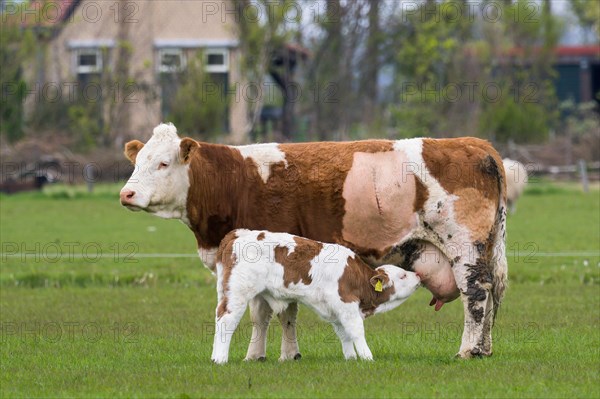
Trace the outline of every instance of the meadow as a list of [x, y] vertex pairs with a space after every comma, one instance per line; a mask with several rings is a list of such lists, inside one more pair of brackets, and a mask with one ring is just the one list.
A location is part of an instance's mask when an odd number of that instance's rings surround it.
[[298, 327], [302, 360], [279, 363], [280, 325], [275, 318], [269, 331], [267, 361], [243, 363], [251, 328], [247, 314], [233, 339], [229, 365], [215, 366], [210, 361], [216, 295], [214, 278], [198, 261], [194, 236], [182, 223], [124, 210], [117, 201], [118, 185], [99, 186], [93, 195], [80, 188], [50, 186], [43, 192], [0, 197], [0, 236], [2, 244], [0, 274], [0, 397], [400, 397], [539, 397], [600, 398], [600, 190], [585, 194], [575, 187], [538, 182], [531, 184], [516, 213], [508, 217], [509, 288], [494, 330], [494, 354], [490, 359], [455, 360], [462, 330], [462, 305], [456, 300], [437, 312], [427, 306], [431, 295], [423, 289], [394, 311], [365, 320], [367, 339], [376, 361], [344, 361], [339, 343], [331, 327], [301, 306]]

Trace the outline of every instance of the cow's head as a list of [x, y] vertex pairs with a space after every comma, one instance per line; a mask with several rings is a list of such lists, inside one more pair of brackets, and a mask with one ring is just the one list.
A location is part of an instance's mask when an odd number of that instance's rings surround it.
[[186, 203], [188, 191], [190, 185], [188, 172], [190, 156], [198, 146], [197, 142], [189, 138], [179, 139], [175, 126], [171, 124], [161, 124], [154, 129], [153, 134], [149, 141], [145, 144], [137, 140], [130, 141], [125, 146], [125, 155], [135, 166], [134, 172], [120, 192], [120, 198], [121, 204], [134, 211], [144, 210], [164, 218], [186, 218]]

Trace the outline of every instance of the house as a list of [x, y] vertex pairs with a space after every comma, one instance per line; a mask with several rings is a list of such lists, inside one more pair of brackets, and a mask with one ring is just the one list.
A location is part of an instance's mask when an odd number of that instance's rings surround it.
[[576, 103], [587, 102], [594, 100], [600, 105], [600, 98], [596, 96], [600, 93], [600, 45], [578, 45], [574, 46], [563, 46], [557, 47], [555, 51], [556, 59], [554, 66], [557, 72], [557, 76], [555, 80], [555, 85], [559, 101], [572, 100]]
[[[222, 92], [231, 95], [233, 100], [228, 103], [222, 129], [230, 134], [231, 142], [243, 142], [247, 133], [248, 120], [246, 99], [235, 90], [241, 90], [240, 52], [235, 20], [235, 8], [231, 0], [168, 1], [164, 0], [142, 1], [113, 1], [64, 0], [49, 2], [38, 2], [38, 10], [45, 18], [37, 23], [41, 29], [49, 29], [47, 50], [38, 57], [38, 68], [28, 68], [29, 80], [36, 82], [35, 87], [42, 91], [50, 85], [57, 86], [63, 99], [75, 88], [77, 93], [92, 101], [99, 98], [113, 102], [112, 109], [103, 108], [104, 119], [116, 126], [115, 140], [121, 142], [129, 137], [141, 137], [151, 133], [153, 127], [164, 120], [169, 111], [170, 103], [176, 90], [177, 79], [172, 78], [185, 69], [190, 61], [201, 53], [204, 69]], [[97, 91], [107, 89], [94, 84], [106, 73], [121, 73], [126, 79], [115, 79], [109, 93]], [[27, 98], [26, 109], [30, 108], [35, 99]]]
[[[556, 90], [557, 97], [560, 102], [570, 100], [577, 104], [584, 102], [596, 101], [600, 105], [600, 99], [598, 95], [600, 92], [600, 44], [594, 44], [592, 45], [561, 45], [553, 49], [554, 59], [552, 65], [553, 69], [556, 71], [556, 75], [553, 79], [553, 83]], [[509, 49], [502, 61], [514, 64], [523, 63], [525, 51], [523, 48], [518, 47]], [[536, 53], [543, 50], [537, 47], [532, 50]], [[525, 59], [525, 66], [529, 61]]]

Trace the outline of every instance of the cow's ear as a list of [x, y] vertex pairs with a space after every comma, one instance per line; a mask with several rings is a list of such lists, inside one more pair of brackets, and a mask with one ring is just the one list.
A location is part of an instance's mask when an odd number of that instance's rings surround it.
[[190, 138], [186, 138], [181, 139], [180, 146], [180, 159], [182, 163], [186, 163], [189, 162], [190, 157], [194, 150], [194, 149], [199, 147], [199, 146], [198, 142]]
[[144, 145], [145, 144], [138, 140], [133, 140], [126, 143], [124, 153], [126, 157], [130, 160], [132, 164], [135, 164], [136, 159], [138, 152], [142, 149]]
[[370, 283], [376, 291], [382, 291], [384, 287], [386, 287], [389, 282], [389, 278], [387, 274], [383, 271], [378, 271], [376, 275], [375, 275], [370, 279]]

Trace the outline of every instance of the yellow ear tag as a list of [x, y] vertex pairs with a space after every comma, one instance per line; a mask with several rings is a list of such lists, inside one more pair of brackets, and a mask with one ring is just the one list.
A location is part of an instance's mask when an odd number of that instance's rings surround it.
[[375, 291], [380, 292], [384, 291], [383, 290], [382, 284], [381, 280], [378, 280], [375, 286]]

